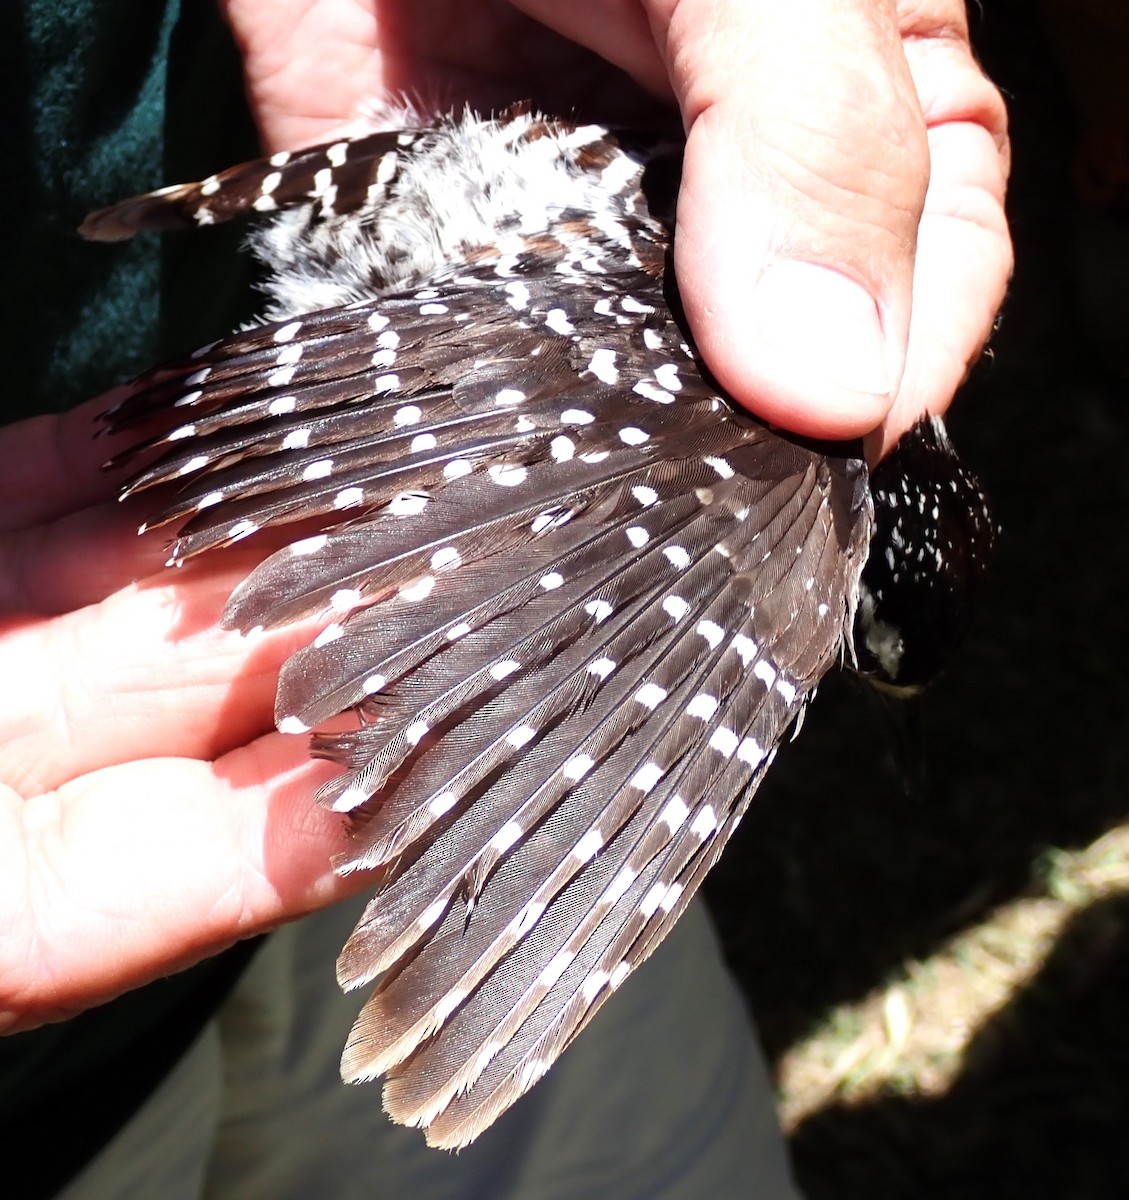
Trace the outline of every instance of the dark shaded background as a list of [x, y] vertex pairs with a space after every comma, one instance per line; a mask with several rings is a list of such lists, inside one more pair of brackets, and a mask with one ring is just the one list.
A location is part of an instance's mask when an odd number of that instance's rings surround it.
[[[1081, 848], [1129, 816], [1129, 759], [1123, 618], [1129, 579], [1126, 393], [1129, 389], [1129, 205], [1081, 203], [1073, 168], [1086, 121], [1071, 107], [1072, 86], [1033, 4], [989, 2], [973, 16], [978, 53], [1009, 100], [1015, 157], [1009, 203], [1018, 267], [1000, 328], [951, 418], [954, 439], [995, 496], [1004, 533], [988, 596], [968, 645], [926, 700], [927, 782], [924, 795], [906, 798], [884, 725], [851, 679], [829, 680], [808, 715], [803, 734], [779, 759], [711, 883], [710, 896], [733, 964], [752, 999], [768, 1056], [774, 1062], [840, 1003], [861, 999], [906, 960], [926, 957], [953, 933], [982, 921], [1003, 901], [1032, 892], [1048, 847]], [[947, 1094], [926, 1099], [891, 1095], [856, 1106], [834, 1105], [804, 1119], [792, 1136], [799, 1180], [811, 1200], [889, 1197], [1125, 1197], [1129, 1186], [1129, 896], [1115, 896], [1082, 913], [1066, 930], [1043, 969], [975, 1039], [969, 1062]]]

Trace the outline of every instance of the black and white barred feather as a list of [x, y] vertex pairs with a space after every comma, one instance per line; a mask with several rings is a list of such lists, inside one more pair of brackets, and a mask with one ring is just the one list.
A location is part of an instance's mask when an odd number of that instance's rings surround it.
[[[243, 630], [329, 613], [323, 632], [285, 665], [278, 688], [278, 727], [312, 735], [313, 751], [345, 768], [320, 798], [349, 817], [354, 846], [340, 870], [376, 869], [379, 889], [338, 962], [343, 987], [375, 984], [343, 1055], [346, 1080], [386, 1075], [385, 1108], [442, 1147], [464, 1146], [530, 1087], [673, 925], [727, 841], [782, 739], [828, 668], [852, 652], [856, 609], [867, 609], [856, 636], [867, 666], [901, 684], [902, 651], [889, 649], [915, 617], [887, 609], [900, 579], [922, 574], [909, 525], [900, 522], [884, 580], [861, 583], [876, 516], [858, 447], [813, 444], [775, 432], [727, 401], [704, 368], [682, 323], [669, 255], [679, 147], [515, 110], [493, 120], [470, 116], [281, 156], [123, 203], [87, 219], [83, 233], [101, 239], [276, 212], [251, 238], [270, 271], [268, 320], [138, 379], [106, 418], [113, 431], [164, 421], [126, 494], [157, 488], [152, 524], [175, 527], [174, 562], [290, 522], [301, 535], [258, 567], [231, 597], [224, 620]], [[947, 450], [903, 494], [924, 528], [947, 522], [925, 565], [941, 609], [942, 653], [962, 630], [967, 600], [995, 533], [982, 493]], [[316, 732], [344, 713], [353, 727]], [[944, 437], [926, 424], [916, 441]]]

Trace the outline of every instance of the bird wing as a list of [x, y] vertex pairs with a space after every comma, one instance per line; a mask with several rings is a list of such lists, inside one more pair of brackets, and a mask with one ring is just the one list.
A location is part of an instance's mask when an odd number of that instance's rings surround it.
[[163, 412], [177, 421], [135, 451], [151, 458], [128, 490], [162, 489], [164, 505], [149, 523], [175, 525], [174, 561], [295, 520], [303, 535], [260, 565], [231, 597], [224, 620], [245, 631], [328, 610], [332, 621], [282, 669], [276, 715], [283, 730], [316, 729], [342, 712], [356, 715], [352, 729], [313, 734], [313, 751], [343, 766], [320, 799], [349, 816], [352, 844], [339, 869], [374, 871], [379, 888], [338, 961], [342, 986], [376, 985], [351, 1034], [341, 1065], [350, 1081], [386, 1074], [385, 1106], [397, 1121], [424, 1126], [433, 1145], [465, 1145], [539, 1078], [620, 983], [661, 941], [717, 858], [791, 723], [847, 641], [873, 517], [863, 462], [845, 449], [786, 438], [721, 399], [650, 273], [634, 269], [569, 279], [523, 273], [519, 262], [507, 280], [493, 267], [433, 289], [398, 294], [244, 331], [138, 381], [106, 418], [114, 430], [144, 425]]

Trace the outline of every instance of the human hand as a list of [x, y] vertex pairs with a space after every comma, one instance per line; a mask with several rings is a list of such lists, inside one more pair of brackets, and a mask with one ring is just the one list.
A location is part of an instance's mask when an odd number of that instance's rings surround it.
[[101, 400], [62, 417], [46, 417], [0, 429], [0, 763], [0, 1034], [64, 1018], [355, 890], [362, 880], [337, 880], [328, 864], [344, 846], [339, 817], [310, 804], [311, 794], [334, 769], [308, 760], [306, 740], [273, 733], [273, 694], [280, 664], [311, 632], [297, 627], [250, 639], [216, 628], [223, 603], [252, 561], [246, 554], [227, 553], [165, 571], [164, 535], [136, 536], [137, 515], [112, 499], [114, 480], [98, 474], [97, 463], [114, 448], [91, 437]]
[[769, 421], [816, 437], [870, 436], [868, 450], [876, 457], [924, 412], [942, 412], [989, 336], [1011, 272], [1011, 251], [1003, 205], [1008, 167], [1006, 116], [1001, 97], [972, 60], [963, 0], [803, 0], [785, 5], [766, 0], [513, 0], [431, 0], [425, 5], [372, 0], [224, 0], [224, 8], [243, 52], [248, 89], [268, 150], [320, 141], [346, 130], [366, 101], [413, 93], [446, 108], [466, 101], [493, 106], [528, 97], [550, 109], [625, 120], [647, 113], [643, 93], [677, 103], [689, 138], [677, 226], [676, 264], [687, 315], [704, 359], [732, 396]]

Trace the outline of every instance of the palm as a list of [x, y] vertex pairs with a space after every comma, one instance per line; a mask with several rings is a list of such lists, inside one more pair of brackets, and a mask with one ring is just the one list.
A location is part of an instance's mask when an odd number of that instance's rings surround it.
[[368, 0], [228, 0], [223, 6], [242, 50], [250, 100], [268, 149], [288, 148], [325, 139], [347, 126], [368, 104], [395, 101], [406, 95], [444, 109], [468, 103], [496, 107], [524, 99], [568, 111], [593, 107], [603, 115], [637, 116], [655, 105], [620, 72], [582, 47], [555, 34], [501, 0], [435, 0], [425, 5], [380, 5]]
[[[107, 447], [94, 443], [91, 407], [62, 418], [44, 418], [0, 431], [0, 460], [39, 482], [32, 490], [13, 471], [0, 474], [0, 511], [8, 515], [0, 546], [8, 588], [0, 600], [0, 676], [11, 683], [0, 695], [0, 868], [0, 1032], [10, 1011], [27, 1024], [63, 1016], [319, 903], [332, 887], [327, 865], [340, 837], [333, 817], [310, 811], [309, 793], [326, 769], [307, 762], [303, 741], [269, 733], [277, 667], [298, 640], [292, 631], [251, 642], [216, 628], [226, 595], [249, 566], [245, 556], [224, 555], [182, 572], [165, 572], [162, 534], [137, 539], [134, 516], [112, 501], [112, 481], [98, 475], [95, 464]], [[267, 829], [286, 831], [285, 853], [268, 838]]]

